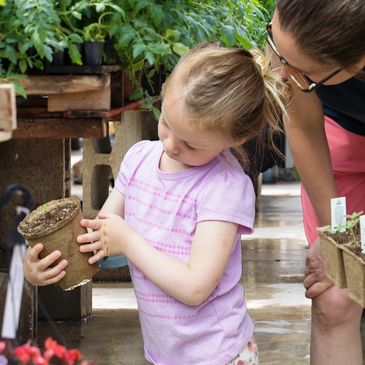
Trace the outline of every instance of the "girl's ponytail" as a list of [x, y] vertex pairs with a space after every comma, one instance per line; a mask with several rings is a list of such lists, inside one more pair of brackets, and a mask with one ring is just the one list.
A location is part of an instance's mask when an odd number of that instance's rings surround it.
[[272, 69], [268, 50], [262, 51], [254, 48], [251, 52], [255, 61], [259, 68], [264, 82], [264, 104], [263, 108], [264, 128], [265, 128], [259, 136], [261, 144], [268, 144], [263, 142], [268, 140], [269, 146], [261, 146], [261, 148], [272, 148], [279, 156], [283, 157], [282, 154], [274, 142], [274, 135], [278, 133], [283, 133], [283, 117], [286, 112], [286, 108], [290, 100], [291, 91], [290, 86], [283, 81], [277, 69]]

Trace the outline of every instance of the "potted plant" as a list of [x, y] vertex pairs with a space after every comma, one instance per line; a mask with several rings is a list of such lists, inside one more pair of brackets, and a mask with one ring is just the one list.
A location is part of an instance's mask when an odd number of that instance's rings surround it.
[[[331, 232], [329, 227], [318, 228], [320, 236], [321, 254], [325, 262], [326, 272], [327, 276], [333, 281], [335, 285], [341, 288], [347, 288], [349, 296], [363, 307], [365, 307], [365, 254], [361, 252], [360, 227], [359, 223], [360, 217], [363, 212], [361, 211], [346, 216], [346, 225], [338, 228], [335, 232]], [[340, 232], [341, 228], [345, 228], [346, 232]]]
[[85, 283], [90, 280], [97, 270], [97, 264], [91, 265], [87, 262], [90, 254], [81, 253], [76, 239], [78, 235], [86, 233], [86, 229], [80, 226], [80, 222], [83, 217], [81, 210], [79, 198], [74, 197], [54, 200], [40, 206], [29, 214], [18, 226], [18, 230], [28, 242], [31, 247], [40, 241], [44, 246], [40, 256], [44, 257], [48, 255], [56, 249], [61, 252], [61, 256], [56, 262], [56, 264], [63, 259], [67, 259], [69, 263], [65, 277], [59, 281], [56, 285], [63, 290], [69, 290]]

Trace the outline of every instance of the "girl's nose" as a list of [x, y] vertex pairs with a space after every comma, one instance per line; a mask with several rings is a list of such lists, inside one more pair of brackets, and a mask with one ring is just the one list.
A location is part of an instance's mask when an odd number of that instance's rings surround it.
[[170, 154], [177, 155], [179, 152], [178, 144], [176, 140], [173, 136], [170, 136], [164, 140], [164, 147], [166, 152]]

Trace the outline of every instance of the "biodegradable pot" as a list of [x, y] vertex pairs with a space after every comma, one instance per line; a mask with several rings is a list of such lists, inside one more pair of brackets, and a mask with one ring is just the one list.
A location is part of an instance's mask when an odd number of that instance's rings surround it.
[[56, 261], [55, 265], [63, 259], [67, 259], [69, 263], [66, 269], [66, 276], [55, 285], [64, 290], [70, 290], [89, 281], [96, 272], [98, 267], [97, 263], [91, 266], [88, 262], [88, 258], [92, 255], [79, 252], [79, 245], [76, 240], [77, 236], [88, 231], [80, 226], [80, 222], [83, 217], [80, 205], [80, 200], [75, 197], [71, 197], [57, 200], [53, 200], [39, 207], [24, 219], [18, 226], [18, 230], [28, 242], [32, 248], [36, 243], [40, 242], [45, 246], [40, 255], [41, 259], [55, 250], [61, 251], [61, 257]]
[[326, 272], [327, 277], [339, 288], [347, 288], [346, 276], [344, 266], [343, 254], [342, 247], [343, 245], [337, 243], [330, 235], [330, 226], [316, 228], [319, 233], [320, 241], [320, 248], [321, 256], [324, 260]]
[[364, 255], [360, 256], [347, 246], [343, 246], [343, 251], [344, 265], [346, 274], [348, 294], [350, 298], [356, 302], [364, 308], [365, 308], [365, 262], [363, 258]]

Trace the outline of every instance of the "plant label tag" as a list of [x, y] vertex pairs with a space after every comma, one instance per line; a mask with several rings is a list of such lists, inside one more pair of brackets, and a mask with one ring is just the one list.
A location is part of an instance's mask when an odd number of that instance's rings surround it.
[[364, 255], [365, 253], [365, 215], [361, 215], [363, 216], [360, 216], [360, 232], [361, 246], [361, 250]]
[[346, 230], [346, 197], [340, 197], [336, 198], [332, 198], [331, 201], [331, 230], [334, 231], [345, 232]]

